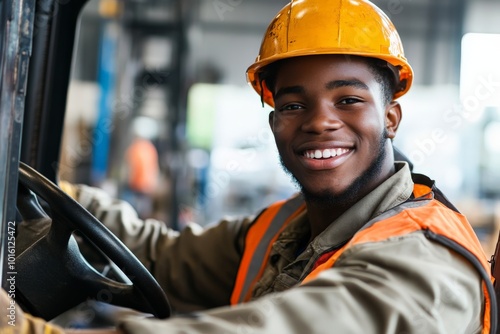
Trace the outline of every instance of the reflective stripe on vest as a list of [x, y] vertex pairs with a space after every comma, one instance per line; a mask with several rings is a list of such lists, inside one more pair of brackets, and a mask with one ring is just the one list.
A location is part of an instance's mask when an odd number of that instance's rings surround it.
[[297, 196], [288, 200], [275, 203], [265, 210], [256, 220], [250, 228], [246, 236], [244, 253], [240, 264], [234, 289], [231, 298], [232, 305], [246, 301], [250, 299], [253, 286], [260, 277], [267, 263], [271, 247], [283, 229], [306, 208], [302, 196]]

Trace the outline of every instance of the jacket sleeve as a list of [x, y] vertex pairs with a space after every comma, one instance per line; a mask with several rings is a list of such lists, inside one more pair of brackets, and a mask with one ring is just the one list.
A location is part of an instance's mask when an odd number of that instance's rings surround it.
[[251, 218], [235, 221], [226, 220], [205, 229], [193, 223], [180, 232], [168, 228], [163, 222], [152, 219], [140, 220], [131, 205], [124, 201], [115, 199], [100, 189], [83, 185], [77, 185], [69, 193], [117, 236], [138, 258], [154, 276], [166, 293], [174, 310], [178, 312], [187, 312], [229, 304], [230, 297], [241, 257], [245, 232], [251, 222]]
[[2, 289], [0, 291], [0, 333], [5, 334], [64, 334], [64, 331], [60, 327], [48, 323], [41, 318], [37, 318], [23, 312], [20, 306], [14, 300], [9, 297], [6, 290]]
[[167, 320], [137, 319], [122, 320], [121, 328], [127, 333], [133, 334], [164, 333], [347, 333], [468, 333], [479, 333], [482, 327], [483, 299], [480, 276], [471, 265], [451, 250], [427, 240], [420, 231], [409, 235], [380, 242], [357, 245], [346, 251], [337, 261], [334, 267], [323, 272], [315, 279], [306, 284], [281, 293], [272, 294], [239, 306], [219, 308], [185, 317], [175, 317]]

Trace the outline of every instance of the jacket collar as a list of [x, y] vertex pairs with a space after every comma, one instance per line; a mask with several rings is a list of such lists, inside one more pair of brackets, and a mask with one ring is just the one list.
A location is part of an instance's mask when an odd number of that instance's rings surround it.
[[350, 208], [347, 211], [334, 221], [313, 241], [312, 246], [316, 252], [321, 252], [333, 245], [340, 245], [346, 242], [360, 229], [370, 220], [382, 213], [406, 201], [412, 194], [414, 185], [411, 177], [411, 173], [407, 163], [401, 162], [395, 162], [396, 171], [393, 175], [362, 199]]

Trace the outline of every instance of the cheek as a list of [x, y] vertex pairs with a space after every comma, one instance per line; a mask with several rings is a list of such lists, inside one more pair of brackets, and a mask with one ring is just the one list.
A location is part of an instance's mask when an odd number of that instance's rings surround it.
[[290, 160], [292, 155], [293, 155], [292, 144], [291, 142], [292, 140], [289, 132], [283, 130], [278, 132], [274, 131], [273, 132], [274, 138], [276, 146], [278, 153], [282, 160], [286, 162]]
[[293, 138], [293, 125], [290, 121], [285, 118], [275, 118], [271, 125], [271, 129], [274, 135], [275, 141], [278, 146], [288, 144]]
[[274, 137], [277, 149], [280, 155], [283, 155], [284, 151], [285, 152], [287, 144], [287, 142], [283, 137], [278, 134], [274, 133]]
[[374, 139], [374, 138], [378, 140], [380, 138], [381, 134], [385, 132], [386, 128], [384, 120], [382, 117], [365, 117], [363, 118], [359, 118], [356, 124], [354, 125], [357, 133], [362, 137], [368, 137]]
[[367, 160], [372, 160], [375, 156], [379, 154], [380, 150], [380, 146], [383, 139], [388, 137], [385, 136], [386, 132], [386, 128], [378, 122], [372, 122], [368, 123], [364, 123], [365, 126], [361, 129], [359, 127], [356, 131], [359, 141], [359, 145], [358, 149], [363, 153]]
[[271, 123], [271, 128], [275, 137], [278, 137], [283, 136], [287, 129], [290, 129], [291, 122], [285, 118], [281, 118], [275, 117]]

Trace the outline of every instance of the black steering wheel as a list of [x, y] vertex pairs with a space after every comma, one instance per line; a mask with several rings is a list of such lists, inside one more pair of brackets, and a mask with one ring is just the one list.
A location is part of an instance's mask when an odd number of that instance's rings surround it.
[[[36, 316], [49, 320], [89, 299], [93, 299], [151, 314], [158, 318], [166, 318], [170, 316], [170, 306], [163, 290], [148, 271], [121, 241], [83, 207], [36, 170], [21, 162], [19, 169], [19, 181], [17, 207], [24, 220], [49, 218], [40, 205], [35, 194], [44, 200], [50, 208], [50, 217], [52, 221], [49, 231], [16, 257], [16, 299], [26, 311]], [[120, 282], [109, 279], [94, 269], [83, 257], [72, 234], [76, 230], [87, 239], [125, 273], [128, 282]]]

